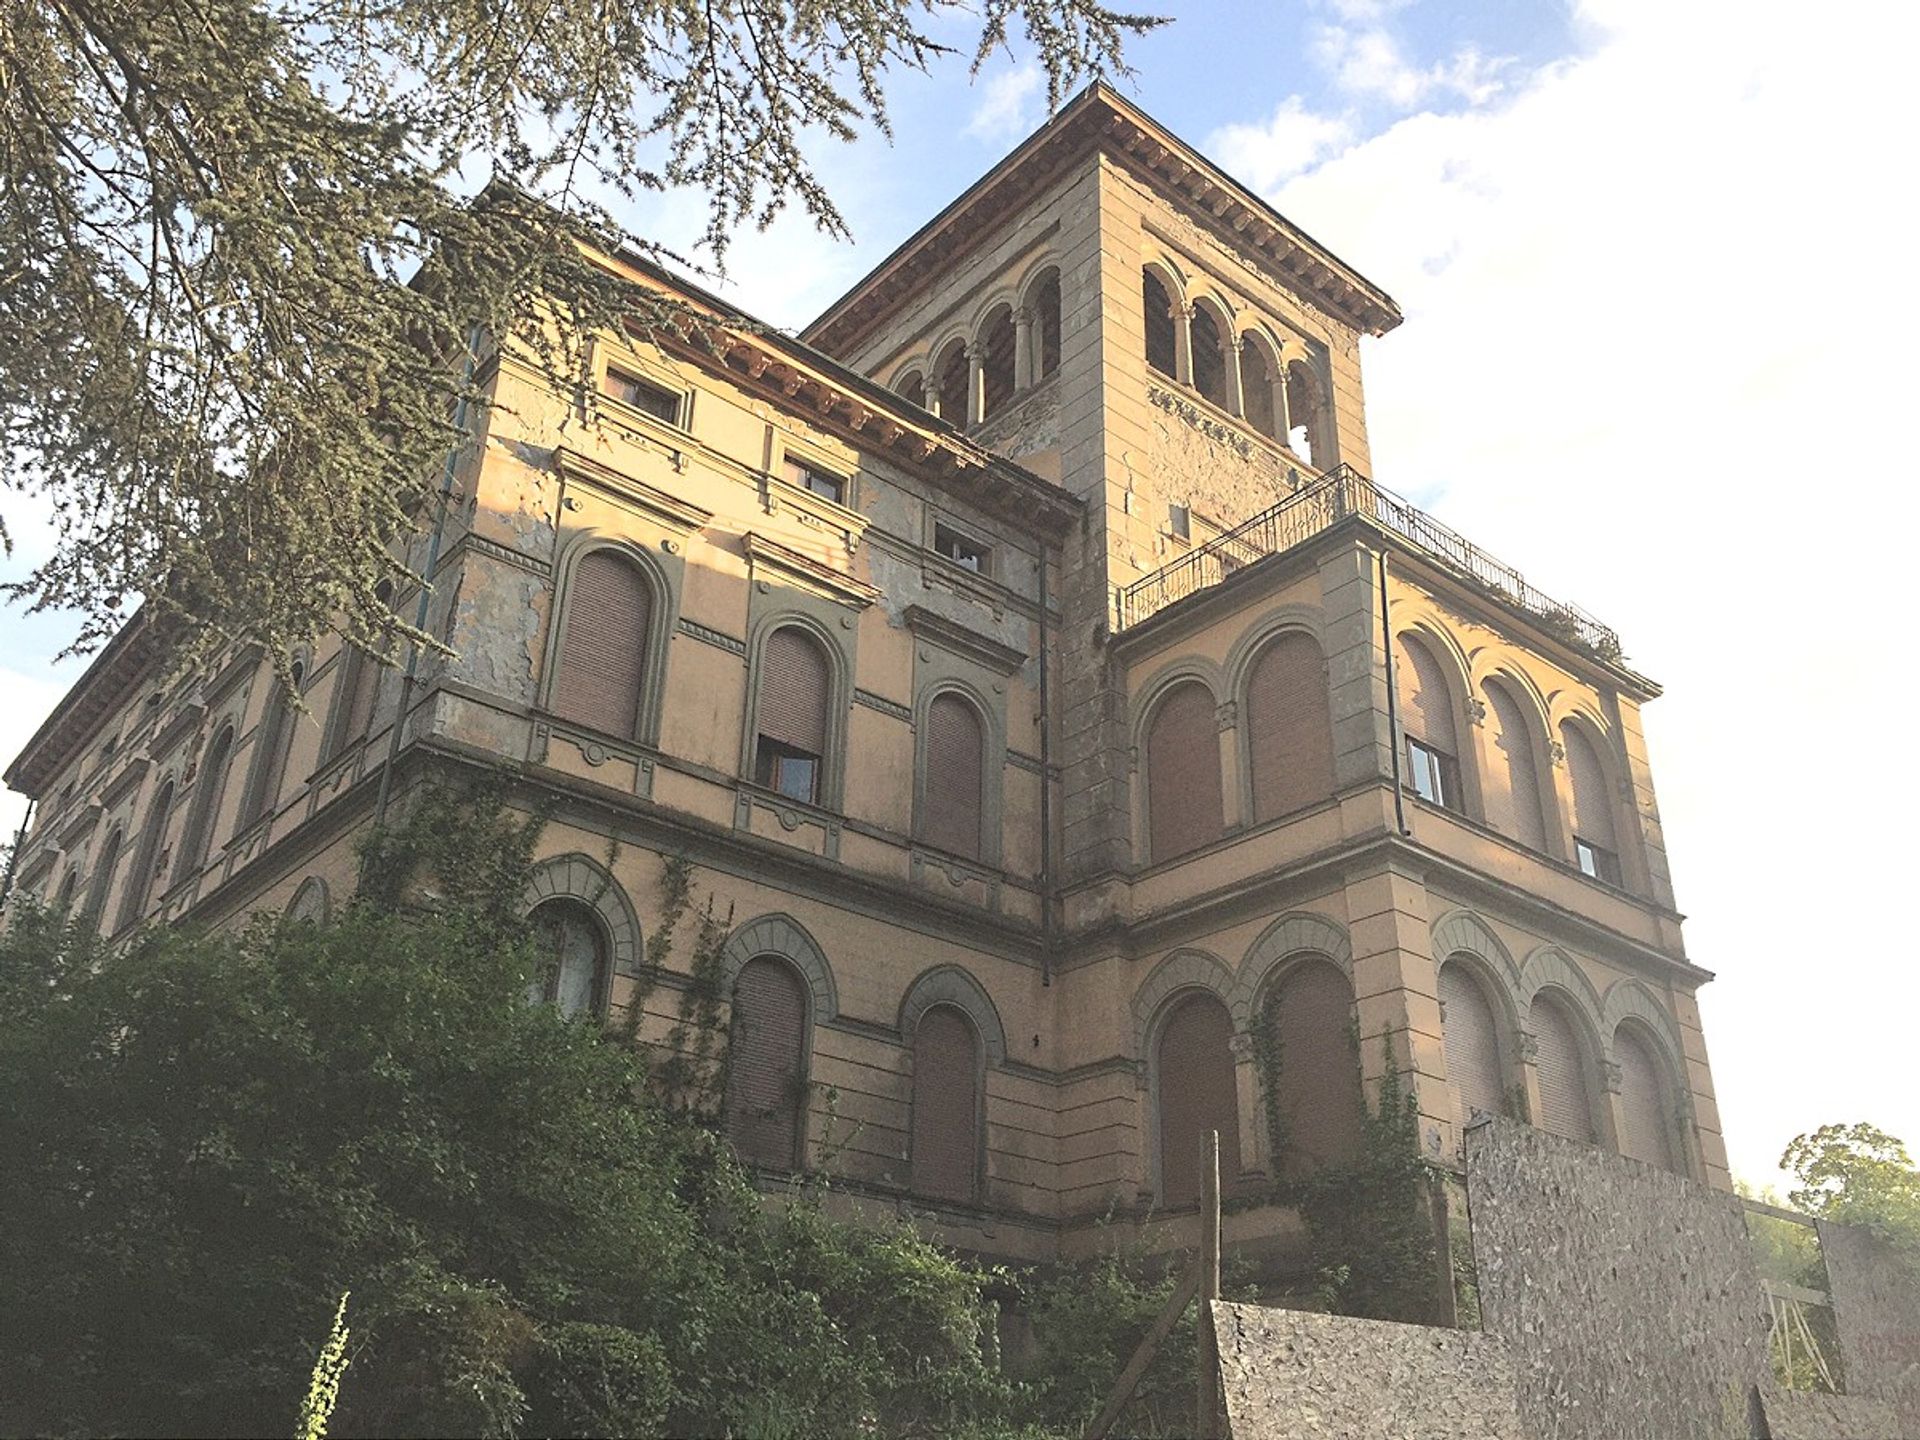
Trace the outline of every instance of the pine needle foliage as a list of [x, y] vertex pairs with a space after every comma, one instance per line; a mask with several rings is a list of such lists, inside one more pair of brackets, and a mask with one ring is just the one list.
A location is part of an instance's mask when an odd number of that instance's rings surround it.
[[[707, 214], [699, 265], [722, 267], [729, 235], [795, 208], [831, 235], [847, 227], [809, 160], [806, 141], [890, 132], [883, 83], [941, 60], [952, 0], [723, 0], [693, 5], [674, 0], [394, 0], [18, 0], [0, 8], [0, 467], [6, 518], [30, 495], [53, 512], [53, 554], [6, 592], [34, 609], [69, 608], [81, 615], [75, 650], [102, 643], [136, 603], [186, 663], [245, 633], [278, 657], [335, 625], [370, 650], [411, 629], [376, 591], [402, 564], [402, 541], [428, 512], [455, 430], [472, 334], [522, 342], [563, 383], [585, 378], [583, 337], [624, 318], [644, 333], [673, 321], [670, 307], [640, 300], [572, 241], [663, 255], [616, 225], [611, 207], [644, 192], [685, 191]], [[1123, 70], [1122, 41], [1159, 22], [1087, 0], [984, 0], [973, 65], [1020, 37], [1039, 57], [1055, 104], [1084, 77]]]

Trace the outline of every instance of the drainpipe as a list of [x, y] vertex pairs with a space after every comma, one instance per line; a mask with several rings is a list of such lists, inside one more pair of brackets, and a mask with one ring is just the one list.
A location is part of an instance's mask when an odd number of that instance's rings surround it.
[[1412, 834], [1407, 823], [1404, 800], [1401, 757], [1403, 744], [1397, 704], [1397, 679], [1390, 614], [1387, 551], [1383, 548], [1379, 554], [1379, 592], [1382, 621], [1382, 634], [1386, 657], [1387, 701], [1391, 748], [1391, 770], [1396, 823], [1399, 833], [1404, 836]]
[[1051, 987], [1052, 978], [1053, 909], [1051, 848], [1051, 717], [1049, 699], [1049, 642], [1047, 566], [1048, 548], [1043, 542], [1039, 568], [1039, 654], [1040, 758], [1042, 777], [1039, 811], [1041, 835], [1040, 868], [1043, 987]]
[[32, 822], [38, 799], [31, 797], [9, 854], [4, 876], [0, 876], [0, 911], [4, 911], [10, 896], [21, 853]]
[[[420, 591], [413, 625], [417, 633], [426, 630], [432, 578], [439, 558], [450, 501], [454, 498], [454, 484], [458, 457], [466, 442], [470, 389], [475, 372], [480, 326], [476, 323], [470, 330], [463, 384], [453, 424], [462, 435], [451, 445], [445, 461], [436, 515], [420, 580]], [[403, 731], [418, 682], [420, 643], [410, 639], [399, 707], [391, 731], [386, 757], [383, 761], [374, 814], [374, 829], [379, 830], [384, 824], [389, 798], [392, 774], [401, 747]]]

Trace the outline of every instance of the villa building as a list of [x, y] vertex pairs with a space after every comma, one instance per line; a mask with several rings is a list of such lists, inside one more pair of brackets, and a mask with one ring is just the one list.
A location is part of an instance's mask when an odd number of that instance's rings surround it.
[[138, 619], [106, 648], [5, 775], [37, 803], [17, 858], [16, 891], [86, 912], [113, 936], [157, 919], [222, 924], [260, 910], [320, 914], [352, 894], [357, 838], [423, 778], [510, 769], [517, 799], [551, 809], [529, 903], [553, 957], [544, 995], [569, 1010], [620, 1015], [642, 995], [641, 1037], [661, 1042], [678, 1019], [690, 943], [682, 933], [660, 974], [646, 968], [669, 859], [690, 862], [694, 901], [724, 919], [732, 1031], [725, 1114], [739, 1151], [771, 1176], [826, 1159], [853, 1203], [908, 1208], [943, 1242], [1016, 1262], [1086, 1252], [1104, 1216], [1154, 1218], [1167, 1245], [1191, 1239], [1201, 1133], [1221, 1130], [1230, 1243], [1287, 1234], [1292, 1216], [1263, 1200], [1263, 1181], [1335, 1162], [1356, 1143], [1360, 1099], [1391, 1063], [1413, 1089], [1425, 1153], [1446, 1162], [1473, 1111], [1501, 1112], [1724, 1188], [1729, 1182], [1695, 992], [1711, 976], [1685, 958], [1640, 718], [1659, 686], [1624, 665], [1617, 636], [1372, 482], [1359, 346], [1401, 322], [1390, 296], [1125, 100], [1097, 85], [1079, 96], [792, 339], [633, 256], [605, 263], [691, 307], [684, 336], [595, 340], [591, 405], [509, 350], [480, 370], [490, 400], [458, 458], [431, 579], [429, 623], [452, 657], [423, 656], [416, 679], [336, 641], [294, 658], [303, 707], [288, 705], [257, 647], [164, 686], [157, 642]]

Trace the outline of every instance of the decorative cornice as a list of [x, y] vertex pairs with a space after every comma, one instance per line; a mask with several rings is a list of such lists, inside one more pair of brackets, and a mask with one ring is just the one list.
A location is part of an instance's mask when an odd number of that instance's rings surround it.
[[554, 466], [564, 479], [603, 489], [643, 510], [658, 523], [684, 534], [700, 531], [712, 520], [713, 512], [645, 482], [601, 461], [564, 447], [554, 452]]
[[1026, 202], [1085, 157], [1101, 153], [1156, 187], [1171, 193], [1192, 220], [1259, 269], [1357, 330], [1378, 336], [1398, 325], [1403, 317], [1392, 298], [1198, 152], [1097, 80], [897, 249], [800, 333], [805, 341], [836, 353], [848, 353], [913, 296], [949, 272], [953, 261], [985, 242], [1008, 212]]
[[905, 622], [915, 634], [928, 642], [957, 654], [999, 674], [1011, 675], [1017, 672], [1028, 658], [1024, 653], [970, 629], [919, 605], [909, 605], [904, 612]]
[[858, 609], [865, 609], [883, 593], [879, 588], [789, 548], [755, 531], [748, 531], [743, 538], [750, 569], [758, 580], [768, 574], [782, 583]]
[[747, 648], [745, 642], [682, 616], [676, 621], [679, 632], [693, 639], [740, 657], [745, 657]]
[[854, 692], [855, 702], [902, 722], [912, 724], [912, 715], [910, 709], [906, 706], [885, 698], [865, 689], [856, 688]]
[[469, 532], [460, 537], [448, 550], [448, 559], [440, 568], [451, 562], [464, 552], [474, 553], [542, 578], [548, 578], [552, 572], [551, 562]]

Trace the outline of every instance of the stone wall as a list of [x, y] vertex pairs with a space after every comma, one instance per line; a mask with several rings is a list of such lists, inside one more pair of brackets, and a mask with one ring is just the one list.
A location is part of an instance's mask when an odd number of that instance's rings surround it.
[[1767, 1350], [1768, 1315], [1740, 1201], [1730, 1195], [1590, 1146], [1568, 1142], [1511, 1121], [1493, 1120], [1467, 1132], [1468, 1190], [1484, 1332], [1474, 1333], [1223, 1304], [1214, 1309], [1228, 1417], [1236, 1440], [1328, 1440], [1332, 1437], [1510, 1436], [1539, 1440], [1911, 1440], [1920, 1429], [1920, 1289], [1876, 1237], [1848, 1227], [1820, 1226], [1849, 1394], [1784, 1393], [1772, 1381]]
[[1739, 1200], [1662, 1171], [1510, 1121], [1495, 1120], [1467, 1132], [1469, 1204], [1484, 1326], [1512, 1347], [1522, 1409], [1540, 1440], [1610, 1437], [1614, 1440], [1673, 1440], [1680, 1435], [1747, 1437], [1749, 1391], [1767, 1371], [1768, 1317]]
[[1856, 1227], [1819, 1223], [1816, 1228], [1826, 1265], [1848, 1390], [1884, 1397], [1909, 1424], [1905, 1434], [1920, 1434], [1920, 1288], [1907, 1265], [1879, 1237]]
[[1234, 1440], [1348, 1440], [1352, 1437], [1393, 1437], [1397, 1440], [1531, 1440], [1517, 1410], [1515, 1381], [1507, 1346], [1498, 1336], [1216, 1302], [1213, 1309], [1227, 1412]]

